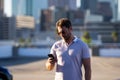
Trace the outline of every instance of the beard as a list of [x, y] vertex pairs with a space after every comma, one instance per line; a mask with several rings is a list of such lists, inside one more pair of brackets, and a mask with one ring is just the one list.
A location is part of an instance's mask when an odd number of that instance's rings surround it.
[[71, 36], [71, 34], [67, 34], [67, 35], [61, 37], [66, 41], [64, 42], [66, 42], [70, 40]]

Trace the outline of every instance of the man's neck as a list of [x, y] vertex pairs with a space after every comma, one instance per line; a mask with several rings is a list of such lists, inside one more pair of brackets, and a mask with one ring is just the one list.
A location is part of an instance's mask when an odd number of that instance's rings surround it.
[[72, 43], [74, 39], [74, 36], [73, 35], [71, 36], [70, 37], [67, 41], [65, 41], [68, 45]]

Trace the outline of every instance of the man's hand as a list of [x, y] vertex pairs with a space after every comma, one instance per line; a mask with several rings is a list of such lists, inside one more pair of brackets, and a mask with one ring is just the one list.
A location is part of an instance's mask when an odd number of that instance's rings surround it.
[[54, 68], [55, 62], [57, 60], [53, 59], [55, 58], [49, 57], [46, 63], [46, 69], [48, 70], [52, 70]]

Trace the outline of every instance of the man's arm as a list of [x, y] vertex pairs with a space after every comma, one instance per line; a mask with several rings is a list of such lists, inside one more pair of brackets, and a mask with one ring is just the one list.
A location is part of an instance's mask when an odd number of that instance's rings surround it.
[[83, 59], [83, 64], [85, 71], [85, 80], [91, 80], [91, 62], [90, 58], [86, 58], [88, 59]]

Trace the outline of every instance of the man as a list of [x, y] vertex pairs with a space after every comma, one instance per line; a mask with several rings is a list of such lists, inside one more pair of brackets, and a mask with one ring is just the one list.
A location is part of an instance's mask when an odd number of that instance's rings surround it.
[[58, 20], [56, 24], [56, 27], [58, 35], [61, 37], [61, 40], [58, 41], [54, 43], [51, 49], [50, 54], [52, 54], [54, 57], [55, 58], [49, 57], [46, 63], [46, 67], [48, 70], [52, 70], [54, 67], [56, 62], [56, 69], [55, 76], [55, 80], [82, 80], [82, 73], [81, 68], [83, 64], [85, 71], [85, 80], [91, 80], [91, 64], [89, 50], [87, 45], [79, 39], [72, 34], [72, 26], [70, 20], [66, 19], [68, 18], [63, 18], [59, 20]]

